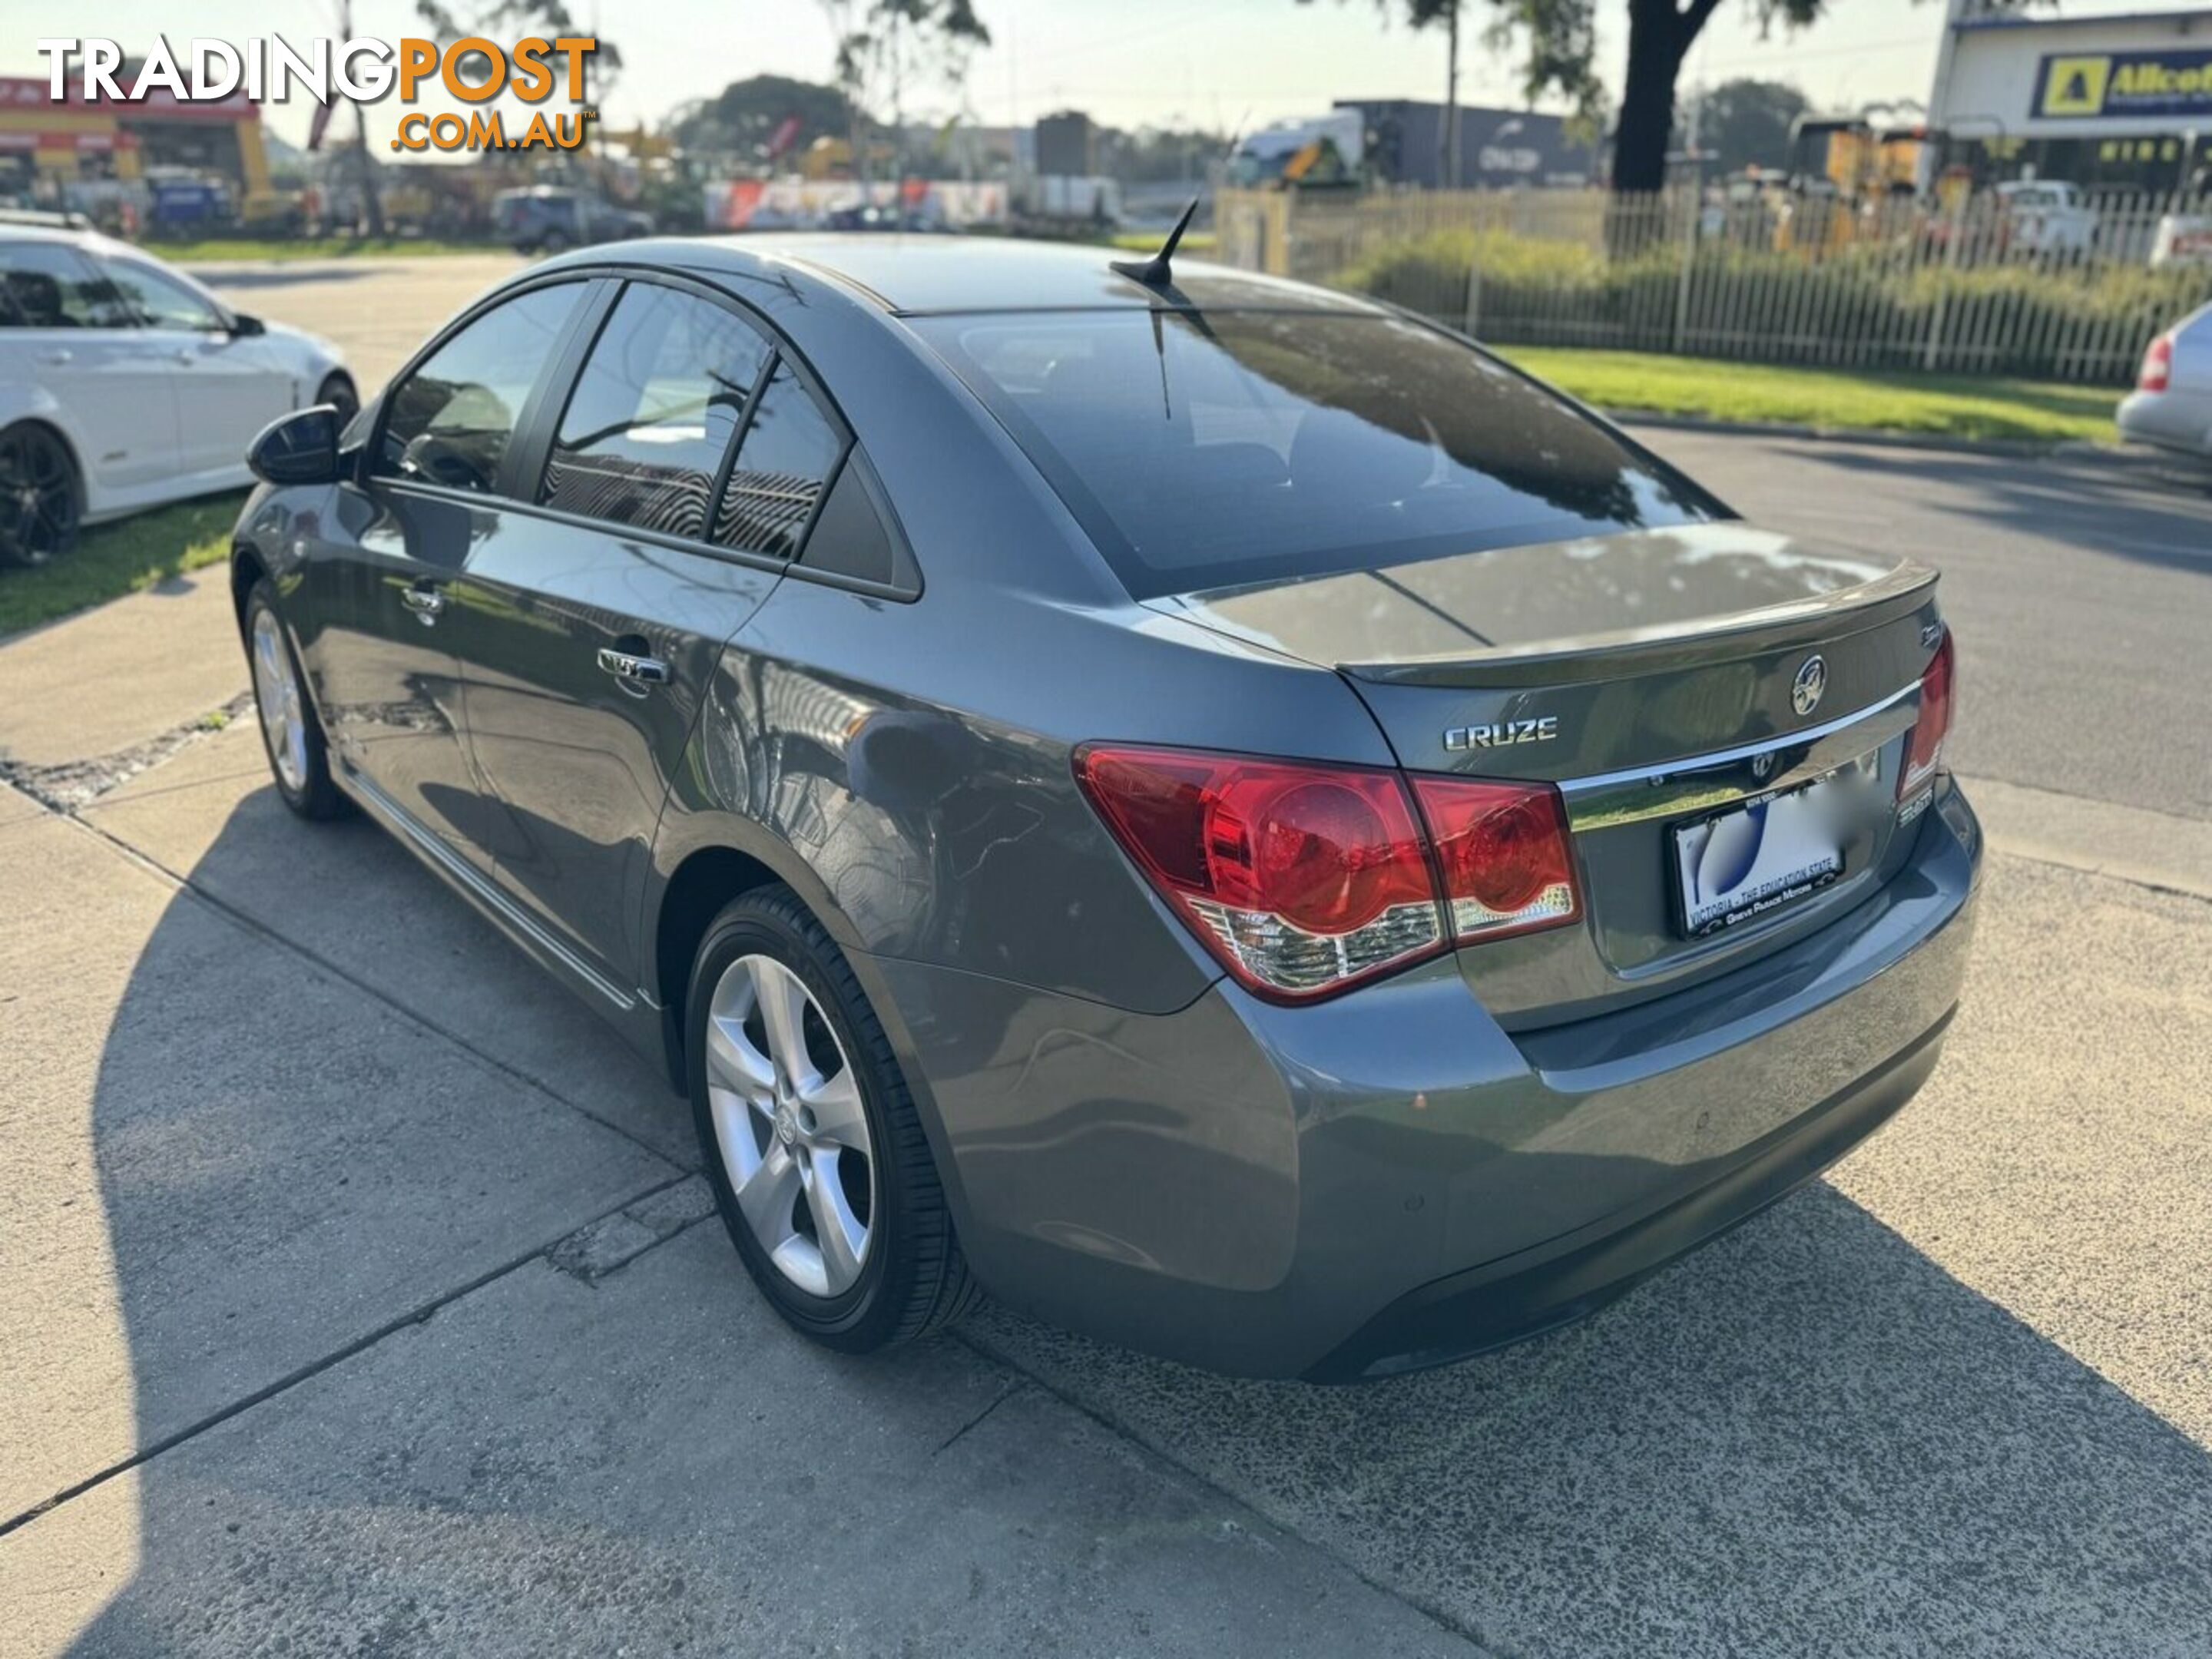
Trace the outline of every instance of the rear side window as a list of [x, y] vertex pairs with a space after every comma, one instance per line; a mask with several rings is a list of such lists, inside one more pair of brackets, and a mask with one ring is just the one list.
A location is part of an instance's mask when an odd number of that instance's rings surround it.
[[1725, 517], [1710, 496], [1555, 397], [1448, 336], [1395, 317], [1165, 309], [923, 317], [911, 322], [1024, 446], [1137, 598], [1381, 567], [1451, 554]]
[[690, 295], [647, 283], [628, 286], [592, 346], [561, 422], [539, 498], [556, 508], [674, 536], [703, 537], [714, 485], [746, 403], [770, 356], [762, 335], [729, 311]]
[[390, 392], [378, 471], [392, 475], [483, 493], [495, 492], [508, 444], [543, 368], [550, 361], [581, 290], [581, 283], [563, 283], [527, 291], [483, 313], [462, 328]]
[[743, 438], [714, 523], [714, 540], [724, 547], [786, 559], [794, 558], [816, 507], [844, 454], [843, 434], [786, 364], [780, 364], [763, 392]]
[[226, 327], [224, 319], [213, 303], [168, 274], [130, 260], [112, 260], [105, 267], [112, 282], [133, 304], [149, 325], [159, 329], [206, 332], [221, 331]]
[[20, 243], [0, 246], [0, 326], [42, 329], [131, 327], [137, 323], [127, 302], [93, 263], [61, 244]]

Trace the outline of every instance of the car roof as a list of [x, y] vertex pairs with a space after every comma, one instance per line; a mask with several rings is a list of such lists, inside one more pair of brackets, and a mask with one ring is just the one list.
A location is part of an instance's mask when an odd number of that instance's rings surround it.
[[[889, 233], [763, 233], [688, 240], [684, 245], [685, 262], [696, 269], [752, 271], [762, 263], [800, 268], [840, 282], [892, 313], [1115, 307], [1150, 308], [1163, 294], [1111, 270], [1111, 261], [1146, 256], [1098, 246], [957, 234]], [[1173, 264], [1174, 301], [1204, 309], [1259, 308], [1310, 310], [1374, 314], [1382, 309], [1364, 298], [1178, 256]], [[670, 244], [653, 245], [665, 258]]]
[[82, 252], [106, 257], [135, 259], [173, 270], [167, 262], [148, 249], [109, 236], [95, 229], [53, 227], [0, 220], [0, 242], [38, 242], [66, 245]]
[[16, 241], [40, 241], [63, 243], [73, 246], [108, 247], [115, 246], [98, 233], [88, 229], [40, 224], [12, 220], [0, 220], [0, 240]]

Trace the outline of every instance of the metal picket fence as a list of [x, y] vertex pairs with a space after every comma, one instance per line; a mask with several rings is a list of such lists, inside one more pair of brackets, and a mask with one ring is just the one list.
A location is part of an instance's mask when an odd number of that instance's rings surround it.
[[1373, 294], [1496, 343], [1597, 347], [1813, 365], [2126, 384], [2154, 335], [2212, 296], [2212, 204], [2139, 192], [2066, 196], [2046, 186], [1959, 192], [1945, 202], [1893, 196], [1861, 207], [1830, 198], [1773, 192], [1735, 198], [1686, 189], [1642, 196], [1574, 191], [1372, 193], [1353, 196], [1222, 191], [1214, 204], [1220, 257], [1231, 263]]

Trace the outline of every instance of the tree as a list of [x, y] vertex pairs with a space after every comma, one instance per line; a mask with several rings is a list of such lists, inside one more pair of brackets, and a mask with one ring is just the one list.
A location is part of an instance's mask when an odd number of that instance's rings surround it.
[[895, 134], [903, 143], [903, 92], [910, 46], [935, 46], [937, 76], [957, 84], [963, 76], [967, 52], [990, 43], [990, 33], [975, 10], [973, 0], [820, 0], [836, 40], [836, 82], [848, 100], [849, 132], [855, 177], [864, 182], [871, 176], [865, 110], [887, 96]]
[[[1741, 78], [1727, 81], [1705, 93], [1698, 101], [1696, 126], [1697, 144], [1714, 157], [1716, 171], [1726, 175], [1752, 167], [1784, 167], [1789, 164], [1791, 125], [1809, 111], [1808, 100], [1796, 88], [1784, 82]], [[1677, 121], [1678, 137], [1686, 142], [1685, 121]]]
[[702, 154], [763, 156], [787, 121], [797, 121], [796, 133], [783, 145], [786, 153], [800, 153], [819, 137], [848, 136], [854, 116], [846, 94], [836, 87], [775, 75], [759, 75], [728, 84], [720, 93], [686, 111], [674, 124], [674, 137], [687, 150]]
[[[1719, 4], [1719, 0], [1626, 0], [1629, 15], [1627, 68], [1615, 132], [1612, 179], [1616, 191], [1650, 191], [1664, 187], [1668, 137], [1674, 127], [1675, 88], [1685, 58]], [[1531, 100], [1549, 90], [1574, 98], [1585, 114], [1595, 114], [1603, 94], [1595, 70], [1594, 0], [1490, 0], [1496, 11], [1489, 37], [1499, 46], [1524, 42], [1523, 89]], [[1823, 13], [1826, 0], [1747, 0], [1763, 31], [1779, 24], [1788, 31], [1808, 26]]]

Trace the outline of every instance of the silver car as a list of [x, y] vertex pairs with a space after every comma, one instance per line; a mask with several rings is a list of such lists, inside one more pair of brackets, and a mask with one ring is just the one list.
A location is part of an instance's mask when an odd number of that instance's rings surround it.
[[2202, 459], [2212, 458], [2212, 304], [2197, 310], [2154, 340], [2145, 352], [2136, 391], [2122, 401], [2116, 414], [2123, 438]]
[[943, 1326], [982, 1287], [1035, 1314], [1188, 1362], [1249, 1375], [1357, 1379], [1444, 1361], [1576, 1318], [1807, 1180], [1902, 1108], [1935, 1066], [1966, 969], [1981, 836], [1945, 762], [1955, 660], [1930, 570], [1906, 556], [1816, 545], [1751, 525], [1620, 431], [1457, 337], [1371, 301], [1231, 270], [1029, 242], [817, 236], [625, 244], [541, 264], [457, 317], [350, 425], [309, 410], [264, 435], [232, 564], [276, 787], [304, 818], [366, 811], [662, 1067], [689, 1103], [730, 1238], [759, 1289], [795, 1328], [839, 1349], [881, 1348]]

